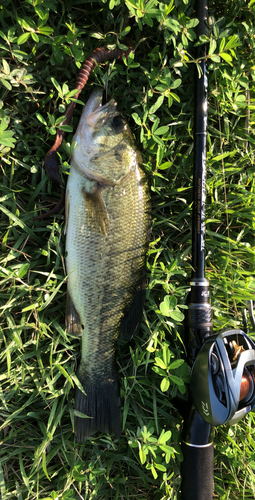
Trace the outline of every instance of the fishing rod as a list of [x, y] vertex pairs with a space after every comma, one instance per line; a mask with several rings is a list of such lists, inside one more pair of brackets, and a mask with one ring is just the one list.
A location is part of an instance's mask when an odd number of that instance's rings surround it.
[[[189, 294], [187, 330], [187, 349], [188, 361], [191, 367], [189, 412], [185, 415], [182, 442], [183, 461], [181, 471], [182, 479], [181, 500], [211, 500], [213, 493], [213, 464], [214, 458], [213, 427], [225, 423], [233, 424], [237, 422], [247, 413], [255, 407], [255, 344], [243, 331], [234, 329], [218, 333], [213, 332], [212, 309], [210, 298], [209, 282], [205, 276], [205, 214], [206, 192], [206, 146], [207, 124], [207, 65], [206, 61], [207, 45], [203, 43], [197, 47], [196, 59], [200, 66], [200, 75], [196, 69], [195, 86], [194, 134], [193, 195], [192, 228], [192, 267], [193, 271], [190, 284], [191, 290]], [[196, 5], [197, 17], [199, 21], [197, 32], [198, 37], [206, 34], [206, 23], [208, 16], [207, 0], [197, 0]]]

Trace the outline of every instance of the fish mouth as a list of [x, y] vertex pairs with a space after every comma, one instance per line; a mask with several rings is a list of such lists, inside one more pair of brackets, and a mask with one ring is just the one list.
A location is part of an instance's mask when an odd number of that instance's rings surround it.
[[103, 105], [103, 96], [104, 90], [100, 88], [96, 88], [92, 93], [89, 99], [86, 104], [84, 111], [85, 116], [84, 117], [86, 120], [88, 125], [94, 128], [98, 128], [102, 126], [110, 117], [115, 115], [117, 106], [116, 102], [112, 99]]

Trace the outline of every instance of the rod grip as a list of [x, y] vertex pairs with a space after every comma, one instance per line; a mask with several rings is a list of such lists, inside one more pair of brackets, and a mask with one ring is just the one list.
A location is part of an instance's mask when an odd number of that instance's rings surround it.
[[191, 446], [183, 441], [182, 444], [183, 461], [181, 467], [182, 480], [181, 487], [181, 500], [211, 500], [213, 495], [214, 448], [212, 443], [205, 446]]

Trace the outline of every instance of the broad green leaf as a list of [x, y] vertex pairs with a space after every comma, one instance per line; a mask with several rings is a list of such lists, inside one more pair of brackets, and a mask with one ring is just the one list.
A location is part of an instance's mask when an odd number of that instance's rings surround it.
[[170, 430], [166, 431], [162, 430], [161, 434], [158, 440], [159, 445], [160, 444], [164, 444], [171, 438], [172, 434]]
[[162, 379], [160, 386], [160, 388], [162, 392], [166, 392], [169, 389], [170, 383], [169, 379], [165, 377], [165, 378]]
[[53, 30], [51, 27], [45, 26], [43, 27], [39, 27], [39, 31], [42, 35], [49, 36], [52, 34]]
[[154, 461], [154, 465], [156, 468], [157, 469], [163, 472], [165, 472], [167, 470], [165, 466], [161, 464], [159, 464], [155, 462]]
[[164, 362], [161, 358], [157, 357], [155, 357], [155, 362], [160, 368], [165, 369], [167, 368], [166, 364]]
[[177, 300], [175, 296], [171, 296], [167, 295], [164, 297], [164, 301], [160, 304], [160, 310], [164, 316], [170, 316], [170, 311], [174, 309], [176, 309], [175, 308], [177, 304]]
[[6, 60], [4, 59], [2, 59], [3, 69], [5, 73], [5, 74], [9, 75], [10, 73], [10, 67]]
[[221, 41], [219, 51], [220, 53], [223, 52], [225, 45], [226, 40], [224, 36]]
[[164, 368], [165, 369], [163, 369], [158, 366], [153, 365], [155, 366], [152, 367], [153, 371], [154, 371], [159, 375], [163, 377], [166, 375], [165, 370], [167, 369], [166, 365]]
[[157, 116], [154, 122], [152, 127], [151, 132], [154, 133], [154, 132], [157, 128], [160, 122], [160, 120]]
[[183, 359], [179, 359], [174, 361], [169, 365], [169, 368], [170, 370], [179, 368], [184, 362], [184, 360]]
[[173, 165], [172, 164], [171, 162], [166, 162], [162, 164], [157, 167], [161, 170], [164, 170], [169, 168]]
[[138, 8], [138, 6], [134, 0], [125, 0], [125, 2], [127, 5], [132, 7], [136, 9]]
[[169, 130], [169, 127], [167, 126], [163, 126], [161, 127], [160, 127], [157, 129], [156, 130], [154, 133], [156, 135], [162, 135], [166, 134]]
[[193, 19], [191, 19], [186, 25], [186, 27], [187, 29], [196, 27], [199, 23], [199, 20], [195, 18]]
[[182, 380], [178, 377], [174, 375], [170, 374], [172, 375], [169, 375], [170, 379], [177, 385], [182, 386], [184, 386], [184, 384], [183, 380]]
[[8, 40], [7, 36], [3, 33], [4, 32], [0, 30], [0, 35], [6, 42]]
[[47, 13], [45, 11], [42, 6], [43, 5], [37, 5], [33, 8], [35, 8], [35, 11], [40, 18], [40, 19], [44, 20], [46, 16], [47, 17], [48, 17]]
[[46, 121], [41, 114], [37, 113], [36, 112], [36, 116], [39, 121], [46, 126], [47, 126], [47, 122]]
[[151, 471], [153, 475], [154, 479], [157, 479], [158, 475], [153, 465], [151, 467]]
[[211, 38], [209, 47], [208, 52], [209, 56], [211, 56], [215, 51], [217, 47], [217, 43], [213, 38], [212, 40]]
[[149, 110], [149, 113], [152, 114], [156, 112], [161, 106], [164, 100], [164, 96], [159, 96], [161, 97], [158, 97], [157, 101], [153, 104]]
[[132, 113], [132, 117], [137, 125], [141, 125], [142, 123], [141, 119], [137, 113]]
[[170, 17], [166, 19], [163, 24], [169, 29], [175, 33], [175, 35], [179, 35], [177, 34], [182, 31], [183, 28], [182, 27], [178, 21], [175, 19]]
[[231, 64], [232, 60], [232, 56], [229, 53], [221, 52], [220, 55], [222, 58], [223, 59], [229, 64]]
[[161, 450], [167, 452], [165, 453], [169, 453], [173, 455], [175, 454], [175, 449], [172, 447], [165, 444], [161, 444], [163, 445], [160, 445], [160, 448]]
[[25, 43], [30, 38], [30, 34], [32, 33], [28, 32], [25, 32], [27, 33], [24, 33], [19, 37], [17, 41], [18, 45], [21, 45]]
[[176, 321], [181, 322], [184, 320], [184, 314], [180, 311], [177, 309], [176, 310], [172, 310], [169, 312], [169, 316]]
[[[5, 131], [8, 127], [10, 122], [10, 116], [6, 115], [3, 115], [2, 119], [1, 117], [0, 120], [0, 132], [1, 132]], [[11, 132], [12, 134], [14, 133], [12, 132]]]
[[33, 32], [31, 32], [31, 36], [33, 40], [37, 43], [40, 41], [39, 36], [38, 37], [37, 33]]
[[172, 92], [171, 91], [168, 97], [170, 98], [170, 96], [175, 100], [178, 102], [180, 102], [180, 97], [176, 94]]
[[74, 481], [78, 481], [81, 482], [86, 481], [86, 474], [82, 474], [75, 470], [73, 472], [73, 478], [76, 480]]
[[62, 94], [62, 90], [61, 87], [57, 81], [53, 76], [51, 79], [51, 80], [56, 89], [58, 90], [59, 94]]
[[164, 345], [163, 348], [163, 358], [164, 362], [167, 366], [169, 365], [172, 354], [169, 349], [168, 345]]
[[74, 96], [76, 91], [77, 93], [77, 89], [72, 90], [74, 91], [69, 92], [69, 88], [67, 84], [65, 82], [62, 86], [62, 94], [65, 96], [67, 93], [69, 97], [73, 97], [73, 94]]
[[12, 86], [9, 82], [9, 81], [2, 77], [0, 80], [0, 81], [4, 87], [5, 86], [8, 90], [12, 90]]
[[22, 27], [23, 28], [28, 31], [35, 31], [37, 27], [35, 23], [31, 18], [31, 17], [26, 16], [22, 18], [17, 17], [19, 23]]
[[144, 464], [146, 461], [146, 454], [144, 448], [144, 446], [141, 446], [139, 450], [139, 456], [141, 464]]
[[169, 316], [169, 308], [165, 301], [163, 302], [161, 302], [160, 306], [160, 310], [163, 315], [165, 316]]
[[65, 116], [61, 116], [57, 118], [55, 122], [55, 126], [58, 126], [65, 121]]
[[235, 35], [232, 35], [225, 46], [224, 50], [226, 51], [227, 50], [232, 49], [239, 46], [242, 43], [238, 35], [237, 34], [233, 34]]
[[59, 129], [64, 131], [67, 132], [73, 132], [73, 127], [70, 125], [59, 125], [58, 127]]
[[7, 147], [13, 148], [16, 142], [16, 140], [13, 136], [13, 132], [11, 131], [3, 131], [5, 132], [0, 132], [0, 144]]
[[167, 305], [169, 309], [173, 309], [175, 308], [177, 304], [177, 300], [175, 296], [173, 295], [167, 295], [164, 297], [164, 301]]
[[179, 78], [175, 80], [173, 80], [175, 81], [171, 83], [170, 87], [171, 89], [175, 89], [179, 87], [181, 85], [182, 81], [183, 80]]
[[220, 57], [217, 55], [212, 54], [211, 56], [210, 54], [210, 58], [213, 62], [220, 63]]
[[243, 103], [247, 102], [246, 101], [246, 99], [245, 95], [241, 95], [243, 94], [239, 95], [236, 97], [236, 102]]

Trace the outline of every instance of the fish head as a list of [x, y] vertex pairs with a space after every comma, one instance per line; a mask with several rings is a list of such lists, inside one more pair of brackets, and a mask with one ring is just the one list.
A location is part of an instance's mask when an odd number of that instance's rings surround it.
[[72, 159], [76, 167], [89, 178], [100, 180], [100, 176], [108, 179], [111, 171], [112, 182], [115, 182], [128, 172], [137, 159], [138, 153], [136, 149], [131, 131], [125, 119], [118, 109], [116, 102], [112, 99], [104, 105], [102, 104], [103, 94], [103, 89], [97, 88], [91, 95], [84, 108], [75, 134], [73, 139], [76, 143]]

